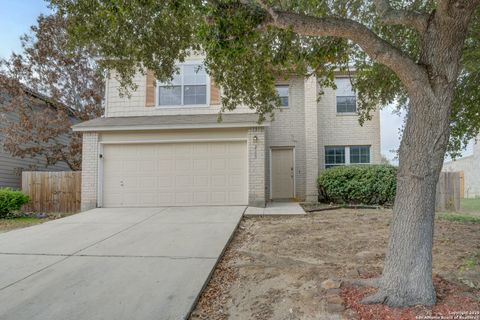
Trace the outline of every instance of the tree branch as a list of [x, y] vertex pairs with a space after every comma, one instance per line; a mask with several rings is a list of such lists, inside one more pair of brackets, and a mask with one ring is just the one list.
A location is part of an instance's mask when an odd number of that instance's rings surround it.
[[458, 18], [456, 16], [460, 15], [460, 17], [464, 18], [466, 14], [469, 14], [477, 8], [480, 4], [480, 0], [439, 0], [437, 7], [437, 14], [443, 17], [449, 17], [454, 19]]
[[417, 64], [409, 57], [397, 48], [382, 39], [368, 28], [362, 24], [351, 19], [328, 17], [319, 18], [300, 14], [274, 10], [274, 15], [269, 14], [270, 18], [266, 23], [273, 26], [284, 29], [291, 29], [298, 34], [306, 36], [330, 36], [348, 39], [359, 45], [372, 59], [388, 67], [395, 72], [409, 92], [412, 93], [417, 92], [419, 87], [418, 82], [424, 83], [428, 83], [428, 77], [425, 69]]
[[428, 26], [429, 15], [424, 13], [420, 13], [412, 11], [406, 10], [397, 10], [392, 8], [388, 0], [374, 0], [375, 7], [378, 14], [382, 22], [386, 24], [397, 25], [402, 25], [414, 28], [421, 33], [425, 32]]

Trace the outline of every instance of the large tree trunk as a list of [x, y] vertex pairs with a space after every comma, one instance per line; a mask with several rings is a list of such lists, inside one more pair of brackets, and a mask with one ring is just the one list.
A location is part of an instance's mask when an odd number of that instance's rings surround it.
[[393, 219], [390, 230], [390, 236], [384, 269], [379, 282], [379, 289], [376, 294], [365, 299], [364, 303], [384, 303], [392, 307], [422, 305], [434, 305], [436, 298], [432, 277], [432, 255], [435, 209], [436, 186], [443, 163], [450, 132], [450, 117], [454, 92], [459, 70], [461, 53], [466, 32], [464, 20], [449, 16], [435, 16], [429, 23], [427, 31], [422, 38], [422, 49], [419, 64], [425, 66], [428, 75], [429, 83], [418, 82], [416, 88], [409, 92], [410, 101], [406, 124], [399, 152], [399, 169], [397, 179], [397, 190], [393, 212]]
[[380, 289], [375, 296], [367, 298], [365, 302], [382, 303], [393, 306], [431, 305], [435, 303], [435, 292], [432, 281], [432, 253], [436, 186], [443, 161], [449, 136], [448, 123], [450, 112], [450, 106], [438, 104], [426, 98], [411, 102], [407, 123], [401, 145], [399, 156], [400, 164], [397, 179], [397, 190], [391, 226], [389, 244], [383, 274], [380, 280]]

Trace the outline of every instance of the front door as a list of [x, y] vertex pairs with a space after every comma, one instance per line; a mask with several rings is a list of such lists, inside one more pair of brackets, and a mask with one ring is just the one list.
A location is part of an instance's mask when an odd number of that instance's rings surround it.
[[271, 167], [272, 176], [271, 187], [272, 191], [271, 198], [274, 199], [289, 199], [294, 198], [294, 167], [293, 150], [292, 148], [284, 149], [275, 149], [277, 148], [271, 150], [271, 154], [272, 158], [271, 161], [272, 169]]

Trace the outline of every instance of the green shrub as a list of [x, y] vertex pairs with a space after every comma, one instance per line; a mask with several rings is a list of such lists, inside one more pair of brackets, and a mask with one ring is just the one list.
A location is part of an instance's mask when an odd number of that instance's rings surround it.
[[356, 166], [340, 166], [331, 168], [322, 172], [318, 178], [318, 182], [319, 192], [323, 200], [336, 203], [376, 205], [391, 205], [394, 201], [396, 189], [396, 176], [397, 168], [389, 165], [358, 165]]
[[29, 202], [29, 197], [20, 191], [15, 191], [9, 188], [0, 188], [0, 218], [10, 217], [15, 213], [13, 212], [20, 210], [23, 205]]

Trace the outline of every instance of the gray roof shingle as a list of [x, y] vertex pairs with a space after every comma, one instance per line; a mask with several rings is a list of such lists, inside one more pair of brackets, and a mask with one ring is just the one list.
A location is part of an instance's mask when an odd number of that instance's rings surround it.
[[178, 129], [199, 128], [232, 127], [267, 126], [269, 122], [258, 123], [258, 115], [254, 113], [231, 113], [222, 115], [222, 121], [218, 122], [218, 114], [204, 114], [182, 115], [143, 116], [125, 117], [118, 117], [98, 118], [75, 125], [72, 127], [74, 131], [109, 131], [132, 130]]

